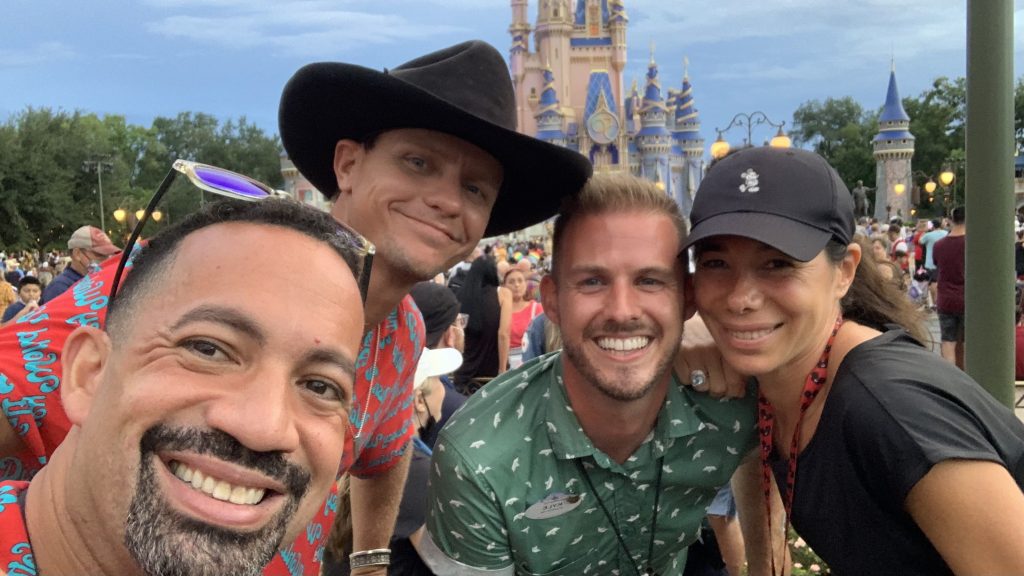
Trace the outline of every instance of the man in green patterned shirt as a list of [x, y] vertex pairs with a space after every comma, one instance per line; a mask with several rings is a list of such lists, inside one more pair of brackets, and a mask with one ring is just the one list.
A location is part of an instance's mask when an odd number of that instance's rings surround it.
[[685, 237], [685, 223], [674, 202], [650, 182], [624, 175], [597, 175], [559, 216], [554, 233], [554, 269], [541, 285], [545, 313], [562, 331], [564, 350], [543, 356], [491, 382], [474, 395], [440, 433], [433, 457], [427, 535], [420, 544], [420, 553], [437, 574], [621, 575], [626, 576], [682, 574], [687, 546], [696, 539], [707, 505], [756, 443], [754, 393], [742, 399], [716, 399], [682, 386], [671, 373], [672, 360], [678, 350], [684, 319], [693, 313], [686, 291], [686, 262], [676, 258]]

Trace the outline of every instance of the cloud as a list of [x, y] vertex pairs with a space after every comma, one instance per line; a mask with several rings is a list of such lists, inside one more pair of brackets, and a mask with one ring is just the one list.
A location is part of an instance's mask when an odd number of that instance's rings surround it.
[[70, 47], [60, 42], [44, 42], [23, 50], [10, 50], [0, 49], [0, 68], [12, 68], [44, 65], [52, 62], [73, 59], [76, 55], [75, 51]]
[[162, 8], [182, 9], [199, 6], [212, 10], [189, 10], [187, 14], [173, 14], [150, 23], [147, 27], [151, 32], [168, 37], [183, 39], [240, 50], [266, 46], [278, 48], [278, 52], [294, 56], [320, 56], [335, 57], [346, 50], [358, 47], [416, 41], [436, 36], [466, 32], [469, 28], [447, 24], [431, 24], [417, 21], [400, 12], [385, 13], [341, 9], [339, 5], [357, 3], [311, 1], [282, 3], [267, 1], [243, 2], [239, 0], [149, 0], [150, 4]]
[[[861, 66], [866, 58], [874, 60], [894, 53], [897, 59], [911, 59], [928, 52], [963, 52], [966, 26], [966, 10], [961, 0], [903, 0], [898, 3], [880, 0], [859, 1], [841, 0], [785, 0], [757, 3], [738, 0], [720, 0], [702, 5], [700, 10], [693, 10], [692, 5], [654, 0], [634, 0], [627, 7], [631, 20], [630, 36], [632, 45], [639, 41], [645, 44], [652, 39], [672, 53], [717, 45], [729, 45], [731, 54], [746, 52], [750, 59], [745, 64], [755, 68], [760, 65], [773, 70], [759, 74], [778, 75], [783, 69], [800, 69], [803, 61], [819, 60], [824, 56], [838, 66]], [[788, 52], [787, 62], [780, 65], [778, 56]]]

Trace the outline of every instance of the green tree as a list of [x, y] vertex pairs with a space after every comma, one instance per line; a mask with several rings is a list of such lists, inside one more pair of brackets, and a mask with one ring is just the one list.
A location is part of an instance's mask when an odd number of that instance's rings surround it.
[[[212, 116], [201, 113], [182, 112], [174, 118], [160, 117], [154, 120], [150, 133], [150, 139], [140, 159], [139, 185], [149, 191], [155, 190], [175, 159], [181, 158], [213, 165], [248, 175], [277, 188], [283, 183], [280, 166], [281, 145], [276, 135], [268, 137], [261, 129], [251, 124], [243, 117], [237, 121], [229, 120], [222, 125]], [[164, 212], [172, 220], [196, 209], [208, 196], [193, 187], [178, 183], [161, 205]]]
[[[120, 115], [98, 116], [94, 114], [29, 107], [0, 124], [0, 223], [0, 247], [9, 249], [64, 247], [67, 237], [77, 226], [100, 223], [99, 184], [93, 162], [100, 161], [110, 167], [101, 174], [107, 230], [115, 237], [122, 237], [128, 228], [113, 221], [113, 212], [118, 206], [132, 212], [143, 207], [177, 158], [193, 159], [245, 173], [279, 187], [282, 181], [280, 170], [280, 144], [276, 136], [268, 136], [243, 118], [222, 124], [208, 114], [184, 112], [173, 118], [157, 118], [149, 128], [130, 124]], [[178, 218], [200, 204], [200, 194], [187, 184], [179, 184], [162, 209]]]
[[946, 160], [950, 158], [954, 151], [964, 149], [966, 110], [966, 82], [964, 78], [949, 79], [941, 76], [935, 80], [930, 88], [915, 98], [904, 98], [903, 103], [904, 107], [911, 119], [911, 131], [915, 137], [914, 168], [930, 175], [936, 175], [941, 171]]
[[859, 180], [870, 186], [875, 185], [875, 165], [871, 140], [877, 129], [877, 113], [867, 113], [852, 97], [827, 98], [824, 102], [816, 100], [801, 104], [793, 114], [793, 128], [791, 135], [797, 145], [811, 145], [815, 151], [828, 160], [848, 185], [853, 186]]

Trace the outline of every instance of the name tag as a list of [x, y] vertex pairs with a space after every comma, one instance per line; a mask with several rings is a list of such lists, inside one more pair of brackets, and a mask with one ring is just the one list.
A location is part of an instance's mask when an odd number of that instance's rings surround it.
[[541, 520], [556, 517], [567, 513], [573, 510], [581, 504], [581, 499], [579, 495], [573, 494], [553, 493], [548, 495], [543, 499], [528, 507], [525, 513], [526, 517], [535, 520]]

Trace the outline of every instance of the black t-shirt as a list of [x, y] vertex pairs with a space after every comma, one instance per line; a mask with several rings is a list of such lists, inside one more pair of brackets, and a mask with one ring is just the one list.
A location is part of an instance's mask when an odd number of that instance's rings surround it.
[[[815, 434], [799, 457], [791, 522], [796, 530], [839, 576], [888, 574], [933, 576], [952, 573], [903, 506], [909, 492], [934, 464], [950, 459], [984, 460], [1004, 464], [1024, 491], [1024, 424], [964, 373], [925, 349], [901, 330], [892, 330], [854, 348], [844, 359], [837, 372]], [[781, 460], [774, 462], [775, 479], [785, 491], [786, 464]]]

